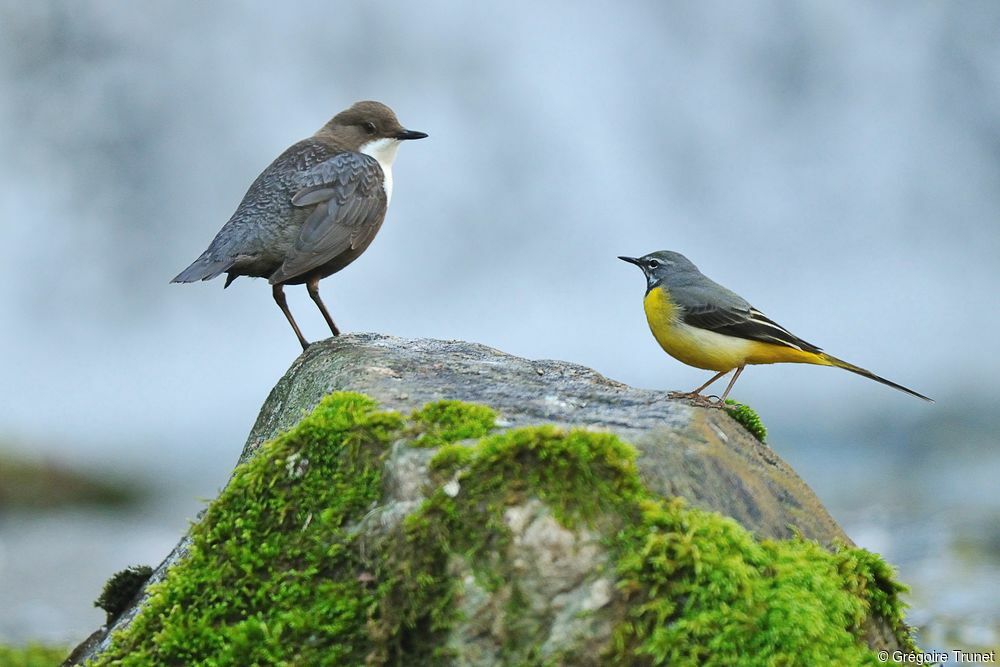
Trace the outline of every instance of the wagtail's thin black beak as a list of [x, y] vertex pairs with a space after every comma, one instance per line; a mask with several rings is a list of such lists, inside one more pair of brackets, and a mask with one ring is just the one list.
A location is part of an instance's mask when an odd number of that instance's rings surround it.
[[634, 264], [642, 268], [641, 259], [624, 256], [619, 256], [618, 259], [629, 263]]
[[413, 140], [420, 139], [428, 137], [428, 134], [423, 132], [410, 130], [404, 130], [395, 135], [395, 138], [401, 140]]

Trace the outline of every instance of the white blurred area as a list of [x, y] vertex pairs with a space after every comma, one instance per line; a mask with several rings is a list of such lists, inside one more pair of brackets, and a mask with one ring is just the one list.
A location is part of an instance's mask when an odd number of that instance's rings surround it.
[[[842, 371], [794, 366], [751, 368], [733, 394], [757, 409], [770, 429], [770, 444], [804, 477], [856, 541], [884, 553], [913, 587], [911, 621], [986, 627], [969, 645], [998, 640], [1000, 565], [999, 357], [990, 351], [1000, 320], [996, 291], [1000, 269], [1000, 3], [966, 2], [571, 3], [217, 3], [7, 2], [0, 7], [0, 445], [145, 480], [156, 494], [155, 510], [108, 519], [103, 529], [73, 518], [0, 517], [0, 641], [79, 641], [103, 619], [89, 604], [112, 571], [165, 554], [199, 507], [226, 479], [262, 401], [300, 349], [263, 281], [167, 285], [203, 250], [256, 176], [279, 152], [358, 99], [378, 99], [394, 107], [404, 125], [431, 135], [400, 150], [388, 222], [363, 258], [323, 283], [323, 295], [341, 329], [479, 341], [521, 356], [573, 360], [631, 385], [690, 390], [708, 378], [660, 353], [644, 322], [640, 272], [614, 258], [664, 249], [682, 251], [707, 273], [810, 342], [937, 399], [933, 406]], [[301, 287], [288, 289], [291, 307], [308, 338], [325, 337], [326, 326]], [[94, 559], [78, 572], [79, 552], [93, 547]]]

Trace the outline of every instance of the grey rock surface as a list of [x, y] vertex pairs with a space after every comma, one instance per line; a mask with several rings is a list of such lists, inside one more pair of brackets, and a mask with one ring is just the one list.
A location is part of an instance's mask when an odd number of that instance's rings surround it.
[[406, 339], [376, 334], [351, 334], [314, 343], [297, 359], [269, 395], [248, 438], [241, 460], [248, 458], [263, 443], [291, 427], [324, 396], [334, 391], [357, 391], [377, 399], [385, 408], [409, 412], [433, 400], [452, 399], [484, 404], [498, 410], [502, 425], [519, 426], [546, 423], [611, 431], [637, 447], [643, 480], [656, 492], [685, 497], [692, 505], [726, 514], [763, 538], [789, 538], [795, 531], [829, 546], [835, 541], [852, 544], [805, 483], [786, 463], [721, 410], [696, 407], [666, 397], [666, 393], [634, 388], [606, 378], [587, 367], [560, 361], [530, 361], [475, 343], [426, 339]]

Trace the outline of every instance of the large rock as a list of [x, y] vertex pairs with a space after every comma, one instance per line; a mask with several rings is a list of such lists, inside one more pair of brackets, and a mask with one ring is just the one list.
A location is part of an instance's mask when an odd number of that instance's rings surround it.
[[[151, 578], [165, 587], [150, 596], [148, 589], [126, 605], [110, 629], [124, 631], [116, 645], [107, 631], [98, 631], [69, 663], [140, 656], [135, 663], [213, 658], [215, 664], [253, 664], [272, 642], [291, 651], [294, 664], [645, 664], [725, 664], [748, 650], [803, 659], [875, 660], [863, 646], [891, 651], [910, 647], [887, 568], [876, 557], [856, 549], [795, 472], [723, 411], [693, 406], [610, 380], [587, 368], [557, 361], [529, 361], [471, 343], [358, 334], [313, 344], [271, 391], [249, 436], [233, 480]], [[362, 393], [395, 416], [356, 406], [352, 397], [334, 398], [297, 426], [328, 394], [345, 391]], [[163, 638], [200, 623], [214, 630], [172, 643]], [[258, 607], [252, 591], [270, 586], [275, 607]], [[414, 412], [438, 400], [488, 405], [496, 414], [450, 403]], [[340, 545], [311, 566], [318, 543]], [[317, 619], [335, 606], [335, 621]]]

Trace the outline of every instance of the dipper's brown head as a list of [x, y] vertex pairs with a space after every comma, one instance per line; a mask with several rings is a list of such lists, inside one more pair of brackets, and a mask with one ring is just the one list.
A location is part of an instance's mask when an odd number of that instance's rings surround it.
[[384, 104], [374, 101], [361, 101], [336, 115], [322, 128], [316, 133], [317, 137], [330, 141], [343, 149], [373, 155], [377, 153], [390, 153], [394, 155], [400, 141], [427, 138], [426, 133], [404, 129], [393, 111]]

